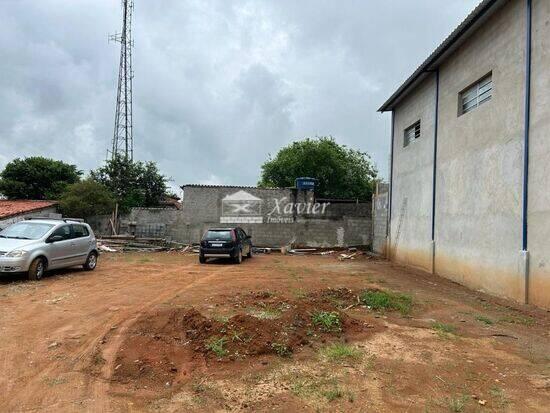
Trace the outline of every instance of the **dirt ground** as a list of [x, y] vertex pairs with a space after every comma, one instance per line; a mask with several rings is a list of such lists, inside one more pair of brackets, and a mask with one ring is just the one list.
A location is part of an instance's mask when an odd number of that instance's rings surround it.
[[[220, 261], [200, 266], [197, 256], [165, 253], [137, 254], [104, 254], [95, 273], [76, 270], [56, 272], [36, 284], [5, 275], [0, 280], [0, 411], [123, 411], [195, 412], [219, 411], [466, 412], [548, 412], [550, 404], [550, 312], [519, 305], [468, 290], [449, 281], [373, 259], [338, 262], [336, 256], [299, 256], [259, 255], [238, 265]], [[395, 308], [378, 309], [366, 298], [387, 293], [401, 303]]]

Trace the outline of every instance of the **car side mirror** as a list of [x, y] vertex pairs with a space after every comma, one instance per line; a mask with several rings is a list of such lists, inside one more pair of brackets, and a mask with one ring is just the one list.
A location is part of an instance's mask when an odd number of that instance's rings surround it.
[[252, 236], [248, 235], [247, 234], [246, 239], [251, 239], [251, 237]]
[[60, 241], [62, 241], [64, 239], [63, 236], [59, 235], [53, 235], [48, 238], [47, 243], [54, 243]]

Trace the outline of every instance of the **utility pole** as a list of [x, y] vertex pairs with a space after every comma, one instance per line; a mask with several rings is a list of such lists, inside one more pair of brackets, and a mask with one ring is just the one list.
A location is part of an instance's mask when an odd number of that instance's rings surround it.
[[109, 36], [109, 40], [111, 40], [121, 44], [120, 60], [117, 95], [114, 132], [112, 143], [112, 148], [110, 152], [112, 158], [119, 156], [127, 160], [133, 160], [133, 125], [132, 102], [132, 81], [133, 77], [132, 60], [132, 50], [133, 46], [132, 31], [131, 27], [134, 4], [134, 0], [122, 0], [123, 19], [122, 32]]

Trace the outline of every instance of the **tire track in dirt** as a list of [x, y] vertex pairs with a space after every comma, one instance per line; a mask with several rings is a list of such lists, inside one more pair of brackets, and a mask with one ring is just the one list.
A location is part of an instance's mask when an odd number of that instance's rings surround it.
[[[171, 290], [165, 294], [158, 295], [153, 299], [143, 305], [130, 307], [122, 313], [115, 314], [111, 317], [107, 319], [102, 319], [92, 326], [87, 333], [94, 336], [65, 356], [72, 358], [71, 372], [83, 374], [83, 386], [79, 390], [82, 396], [88, 395], [87, 399], [95, 402], [94, 397], [96, 393], [94, 393], [90, 400], [90, 393], [87, 389], [99, 378], [92, 378], [85, 372], [85, 368], [89, 366], [89, 358], [93, 353], [102, 338], [111, 333], [111, 326], [117, 324], [122, 327], [127, 324], [126, 330], [132, 324], [128, 321], [135, 321], [143, 312], [148, 310], [156, 305], [177, 295], [199, 282], [211, 278], [225, 269], [220, 267], [220, 270], [194, 281], [179, 289], [175, 290]], [[19, 410], [29, 402], [35, 405], [36, 401], [31, 399], [43, 389], [43, 381], [45, 377], [50, 377], [54, 372], [66, 370], [67, 359], [58, 361], [50, 361], [47, 366], [35, 372], [34, 377], [22, 388], [18, 389], [19, 396], [24, 395], [18, 402], [18, 408]], [[166, 273], [170, 275], [193, 268], [197, 265], [193, 263], [180, 267], [175, 270]], [[63, 326], [51, 332], [52, 336], [68, 327], [68, 326]], [[41, 407], [47, 409], [50, 404], [42, 404]], [[8, 404], [5, 408], [13, 409], [15, 407]], [[131, 314], [135, 315], [129, 319], [127, 317]], [[58, 401], [51, 406], [58, 405]], [[105, 379], [101, 378], [98, 380], [102, 381]], [[109, 411], [100, 409], [99, 411]], [[28, 407], [23, 410], [29, 410]]]
[[[93, 380], [91, 384], [92, 388], [93, 399], [97, 404], [93, 408], [100, 411], [113, 411], [112, 401], [108, 394], [110, 386], [110, 379], [116, 366], [114, 366], [116, 355], [125, 338], [128, 331], [142, 315], [164, 301], [174, 297], [188, 290], [211, 280], [221, 273], [227, 272], [227, 268], [221, 267], [198, 280], [192, 282], [184, 287], [156, 297], [145, 305], [132, 310], [134, 314], [119, 323], [115, 333], [110, 336], [109, 340], [102, 349], [101, 354], [105, 362], [100, 372], [100, 377]], [[105, 329], [103, 334], [95, 339], [95, 342], [89, 348], [87, 355], [90, 356], [95, 348], [99, 343], [103, 336], [109, 333], [111, 329]]]

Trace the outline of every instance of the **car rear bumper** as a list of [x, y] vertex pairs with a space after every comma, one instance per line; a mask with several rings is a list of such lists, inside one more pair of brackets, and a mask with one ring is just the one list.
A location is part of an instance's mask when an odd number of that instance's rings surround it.
[[200, 255], [205, 257], [206, 258], [219, 258], [228, 257], [232, 258], [236, 256], [236, 248], [202, 248], [201, 246], [200, 251]]

